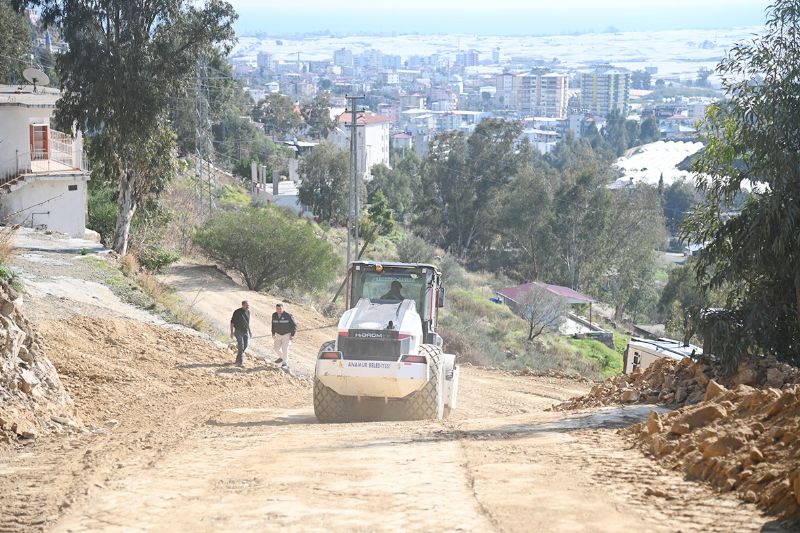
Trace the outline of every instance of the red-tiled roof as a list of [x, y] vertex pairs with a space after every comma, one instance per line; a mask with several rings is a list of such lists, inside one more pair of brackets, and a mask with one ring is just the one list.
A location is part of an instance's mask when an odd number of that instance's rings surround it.
[[[371, 113], [359, 112], [361, 113], [357, 113], [357, 124], [362, 125], [370, 125], [391, 122], [388, 117]], [[339, 116], [338, 121], [340, 124], [347, 125], [351, 124], [351, 112], [346, 112]]]
[[532, 287], [537, 286], [544, 288], [549, 292], [555, 295], [565, 299], [570, 303], [587, 303], [597, 301], [590, 297], [566, 287], [548, 284], [540, 282], [532, 282], [513, 287], [502, 289], [496, 293], [518, 303], [522, 298]]

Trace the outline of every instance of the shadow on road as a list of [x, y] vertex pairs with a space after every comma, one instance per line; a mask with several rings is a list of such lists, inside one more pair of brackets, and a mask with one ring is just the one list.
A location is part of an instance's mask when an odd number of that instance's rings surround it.
[[[645, 420], [652, 410], [662, 411], [667, 409], [650, 405], [609, 409], [582, 415], [572, 416], [555, 421], [512, 424], [492, 428], [466, 429], [447, 428], [443, 429], [428, 425], [419, 427], [420, 431], [429, 431], [408, 438], [376, 441], [350, 445], [351, 448], [370, 448], [403, 445], [418, 443], [469, 439], [478, 440], [514, 439], [538, 434], [557, 433], [566, 433], [583, 430], [624, 428]], [[325, 449], [316, 446], [316, 450]]]
[[205, 424], [214, 427], [237, 427], [241, 428], [260, 427], [315, 424], [317, 423], [315, 415], [287, 415], [274, 419], [254, 421], [226, 422], [213, 419], [209, 419]]
[[182, 370], [203, 369], [216, 369], [214, 374], [248, 374], [260, 372], [271, 372], [275, 373], [284, 371], [274, 365], [268, 364], [264, 364], [261, 366], [246, 368], [238, 367], [233, 363], [230, 362], [226, 363], [189, 363], [176, 365], [176, 369]]

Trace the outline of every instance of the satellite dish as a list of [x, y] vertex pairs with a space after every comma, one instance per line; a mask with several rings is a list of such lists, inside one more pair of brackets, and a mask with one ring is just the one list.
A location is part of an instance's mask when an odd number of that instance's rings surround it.
[[23, 72], [23, 76], [25, 79], [33, 84], [34, 88], [33, 92], [37, 92], [37, 83], [44, 86], [48, 85], [50, 81], [48, 76], [41, 70], [36, 68], [30, 68], [26, 68]]

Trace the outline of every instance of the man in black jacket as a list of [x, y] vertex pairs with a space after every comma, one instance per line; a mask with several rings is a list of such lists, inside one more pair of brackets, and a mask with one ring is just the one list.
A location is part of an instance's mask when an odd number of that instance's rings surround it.
[[234, 311], [230, 324], [230, 334], [232, 338], [236, 337], [237, 345], [237, 352], [236, 365], [240, 367], [244, 366], [244, 353], [248, 345], [248, 341], [252, 334], [250, 327], [250, 318], [249, 305], [247, 301], [242, 301], [242, 306]]
[[274, 350], [278, 358], [274, 362], [288, 368], [289, 346], [296, 333], [296, 324], [291, 314], [285, 311], [282, 303], [276, 304], [276, 311], [272, 316], [272, 327], [271, 331], [274, 342]]

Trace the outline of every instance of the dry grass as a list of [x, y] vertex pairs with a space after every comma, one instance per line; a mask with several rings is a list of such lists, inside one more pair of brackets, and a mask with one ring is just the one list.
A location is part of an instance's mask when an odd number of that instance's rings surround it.
[[0, 264], [7, 264], [10, 259], [16, 254], [17, 250], [13, 243], [13, 237], [18, 226], [7, 226], [0, 228]]
[[126, 278], [132, 279], [141, 290], [153, 303], [148, 307], [154, 310], [166, 320], [202, 332], [212, 334], [213, 330], [205, 317], [194, 311], [193, 305], [188, 305], [167, 286], [141, 268], [135, 256], [131, 252], [119, 260], [119, 268]]
[[129, 253], [120, 259], [120, 268], [123, 274], [127, 277], [135, 277], [140, 270], [140, 266], [134, 254], [133, 253]]
[[212, 331], [209, 322], [200, 314], [195, 312], [192, 305], [188, 305], [168, 287], [159, 281], [153, 276], [145, 272], [142, 272], [137, 275], [136, 280], [141, 289], [151, 298], [165, 309], [170, 318], [182, 325], [198, 331], [208, 333]]

